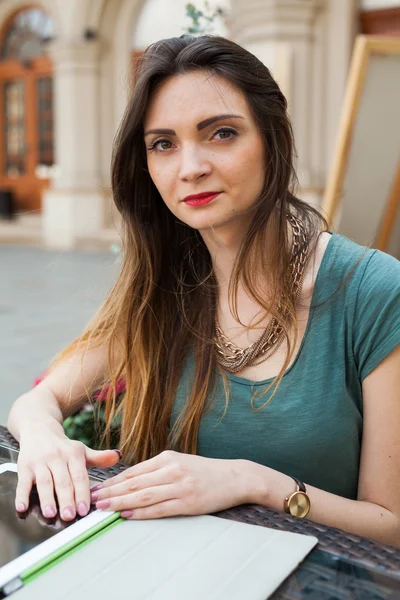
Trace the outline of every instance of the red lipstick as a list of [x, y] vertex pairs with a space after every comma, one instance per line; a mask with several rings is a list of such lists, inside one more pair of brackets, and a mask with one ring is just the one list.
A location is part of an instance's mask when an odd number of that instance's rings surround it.
[[191, 195], [187, 196], [183, 201], [187, 204], [191, 206], [201, 206], [210, 203], [214, 198], [218, 196], [221, 192], [205, 192], [199, 194]]

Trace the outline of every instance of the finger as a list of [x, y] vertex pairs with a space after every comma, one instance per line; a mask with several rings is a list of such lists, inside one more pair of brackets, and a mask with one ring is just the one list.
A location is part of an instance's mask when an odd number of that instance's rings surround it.
[[104, 468], [109, 467], [114, 465], [122, 459], [122, 452], [118, 449], [100, 451], [94, 450], [84, 445], [86, 461], [87, 468], [95, 467]]
[[34, 479], [33, 473], [27, 468], [21, 467], [18, 466], [18, 480], [16, 490], [15, 507], [18, 512], [24, 512], [28, 509], [29, 503], [29, 498], [31, 490], [33, 485]]
[[126, 469], [121, 473], [102, 482], [101, 487], [103, 489], [122, 482], [128, 478], [132, 478], [141, 475], [153, 472], [158, 470], [163, 464], [162, 460], [160, 459], [161, 455], [157, 455], [157, 456], [142, 462]]
[[120, 516], [125, 519], [130, 520], [146, 520], [177, 516], [186, 514], [184, 511], [184, 506], [180, 500], [176, 499], [172, 499], [151, 506], [129, 510], [121, 511]]
[[[136, 476], [128, 476], [119, 483], [118, 482], [111, 485], [104, 486], [105, 482], [91, 489], [91, 503], [95, 502], [113, 497], [119, 496], [155, 486], [168, 484], [173, 482], [167, 469], [157, 469], [156, 471]], [[111, 480], [116, 480], [119, 475], [107, 481], [108, 485]]]
[[84, 454], [76, 455], [71, 457], [68, 464], [68, 468], [74, 491], [75, 505], [78, 515], [82, 517], [88, 514], [90, 506], [90, 485], [88, 473], [86, 467], [86, 463]]
[[66, 521], [73, 520], [76, 516], [74, 487], [71, 478], [66, 462], [59, 462], [50, 465], [51, 470], [54, 482], [54, 486], [58, 501], [60, 514], [61, 518]]
[[54, 493], [54, 484], [52, 475], [50, 470], [46, 465], [42, 465], [36, 469], [35, 480], [42, 513], [46, 518], [52, 518], [56, 515], [57, 511]]
[[145, 507], [172, 499], [177, 499], [177, 488], [175, 484], [166, 484], [168, 485], [156, 486], [133, 493], [114, 497], [96, 502], [96, 508], [99, 509], [111, 511], [121, 511]]

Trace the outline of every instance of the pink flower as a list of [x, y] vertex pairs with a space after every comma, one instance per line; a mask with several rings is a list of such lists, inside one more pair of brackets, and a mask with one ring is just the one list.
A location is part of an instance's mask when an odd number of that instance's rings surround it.
[[[106, 398], [110, 385], [106, 385], [105, 387], [95, 393], [93, 397], [97, 400], [100, 401], [104, 401]], [[126, 387], [125, 380], [121, 379], [117, 381], [116, 390], [116, 395], [120, 394], [121, 392], [125, 391]]]

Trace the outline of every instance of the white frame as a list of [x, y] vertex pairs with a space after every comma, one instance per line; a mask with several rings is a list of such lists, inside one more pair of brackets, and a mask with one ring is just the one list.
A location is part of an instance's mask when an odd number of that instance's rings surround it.
[[[400, 39], [396, 37], [370, 35], [358, 35], [354, 47], [346, 88], [334, 157], [326, 187], [322, 207], [323, 213], [326, 217], [330, 227], [334, 227], [340, 214], [341, 206], [343, 202], [343, 187], [348, 168], [350, 152], [360, 110], [365, 99], [365, 87], [371, 65], [371, 59], [375, 56], [400, 56]], [[387, 198], [383, 200], [380, 217], [380, 221], [376, 223], [376, 230], [374, 248], [387, 252], [389, 248], [389, 244], [396, 218], [397, 212], [400, 208], [400, 158], [392, 180], [387, 182], [390, 189]], [[362, 218], [362, 210], [359, 217]]]
[[[109, 518], [113, 511], [96, 510], [72, 525], [56, 534], [20, 556], [0, 568], [0, 590], [6, 585], [35, 565], [64, 546], [68, 543], [91, 529], [103, 521]], [[5, 463], [0, 465], [0, 475], [5, 472], [18, 472], [16, 463]]]

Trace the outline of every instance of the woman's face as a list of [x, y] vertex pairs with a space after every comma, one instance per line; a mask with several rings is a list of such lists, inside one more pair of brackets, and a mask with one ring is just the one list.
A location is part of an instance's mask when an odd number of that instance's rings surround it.
[[[252, 217], [248, 210], [252, 207], [262, 191], [265, 175], [265, 164], [263, 140], [243, 94], [225, 79], [202, 71], [198, 71], [169, 78], [156, 89], [150, 100], [144, 124], [147, 161], [150, 175], [166, 205], [176, 217], [191, 227], [205, 233], [207, 229], [215, 229], [248, 225]], [[210, 194], [202, 198], [186, 199], [199, 194]]]

